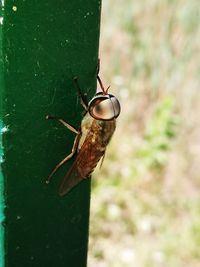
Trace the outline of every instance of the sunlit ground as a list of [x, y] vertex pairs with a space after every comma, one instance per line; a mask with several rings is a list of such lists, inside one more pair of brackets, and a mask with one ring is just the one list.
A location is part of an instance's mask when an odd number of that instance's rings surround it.
[[122, 111], [118, 121], [117, 129], [108, 149], [102, 169], [96, 169], [93, 179], [91, 206], [90, 231], [88, 267], [200, 267], [200, 92], [200, 5], [199, 0], [155, 0], [149, 1], [111, 0], [103, 2], [100, 49], [101, 67], [101, 77], [106, 85], [112, 84], [110, 91], [119, 98], [122, 106]]

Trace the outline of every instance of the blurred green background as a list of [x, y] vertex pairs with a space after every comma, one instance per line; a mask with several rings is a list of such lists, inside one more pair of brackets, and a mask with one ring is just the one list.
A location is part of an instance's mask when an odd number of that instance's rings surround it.
[[200, 267], [200, 93], [200, 9], [199, 0], [161, 0], [144, 1], [122, 0], [103, 1], [100, 44], [101, 76], [106, 86], [111, 84], [110, 92], [118, 96], [122, 106], [122, 112], [118, 120], [117, 129], [107, 151], [106, 157], [102, 168], [96, 170], [93, 176], [88, 267], [95, 267], [185, 267]]

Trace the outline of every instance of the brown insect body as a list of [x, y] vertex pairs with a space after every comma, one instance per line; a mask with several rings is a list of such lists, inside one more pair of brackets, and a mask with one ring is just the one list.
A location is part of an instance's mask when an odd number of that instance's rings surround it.
[[[82, 136], [80, 140], [78, 151], [79, 156], [76, 161], [77, 168], [79, 172], [82, 177], [86, 177], [91, 174], [100, 159], [104, 154], [107, 146], [114, 132], [116, 125], [116, 124], [115, 120], [109, 121], [102, 121], [91, 118], [91, 116], [87, 113], [85, 117], [82, 122], [81, 126]], [[91, 120], [93, 120], [89, 129], [87, 128], [88, 122], [86, 121]]]
[[[80, 129], [78, 131], [62, 119], [57, 119], [68, 128], [77, 134], [74, 143], [71, 154], [58, 164], [48, 178], [47, 182], [49, 182], [52, 175], [56, 172], [58, 168], [62, 165], [77, 152], [76, 158], [74, 162], [69, 170], [63, 179], [59, 191], [59, 195], [65, 195], [69, 191], [82, 180], [90, 176], [100, 159], [104, 156], [106, 148], [115, 130], [116, 126], [116, 119], [120, 112], [120, 105], [118, 101], [114, 96], [107, 93], [107, 90], [104, 89], [100, 79], [99, 77], [102, 92], [96, 94], [87, 105], [81, 97], [81, 102], [87, 112], [82, 120]], [[55, 117], [48, 116], [48, 119], [56, 119]]]
[[93, 118], [87, 113], [83, 119], [81, 125], [81, 135], [77, 151], [77, 155], [74, 163], [64, 178], [59, 191], [59, 194], [62, 195], [66, 194], [73, 187], [85, 178], [91, 175], [99, 161], [104, 155], [107, 146], [114, 132], [116, 125], [115, 120], [111, 121], [103, 121], [97, 120]]

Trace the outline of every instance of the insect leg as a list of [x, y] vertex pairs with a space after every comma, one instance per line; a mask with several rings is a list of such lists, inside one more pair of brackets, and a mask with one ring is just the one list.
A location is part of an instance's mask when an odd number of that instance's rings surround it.
[[98, 59], [97, 67], [96, 71], [97, 79], [102, 90], [104, 93], [105, 90], [99, 75], [100, 67], [100, 59]]
[[99, 160], [101, 160], [99, 168], [101, 168], [103, 164], [105, 156], [106, 150], [105, 151], [101, 159]]
[[47, 119], [51, 119], [59, 121], [61, 123], [71, 131], [77, 134], [79, 134], [79, 131], [77, 130], [72, 126], [68, 123], [62, 119], [54, 116], [47, 115], [46, 118]]
[[74, 83], [77, 90], [78, 94], [80, 98], [81, 105], [83, 106], [85, 110], [88, 110], [88, 102], [85, 96], [85, 95], [82, 94], [81, 91], [78, 81], [77, 77], [74, 77]]
[[98, 59], [97, 67], [96, 71], [97, 77], [99, 75], [100, 67], [100, 59]]
[[81, 134], [80, 132], [79, 132], [76, 137], [74, 141], [74, 142], [71, 153], [66, 157], [59, 163], [56, 166], [53, 170], [48, 177], [46, 181], [47, 185], [49, 183], [52, 177], [59, 168], [71, 158], [72, 158], [76, 151], [78, 146]]

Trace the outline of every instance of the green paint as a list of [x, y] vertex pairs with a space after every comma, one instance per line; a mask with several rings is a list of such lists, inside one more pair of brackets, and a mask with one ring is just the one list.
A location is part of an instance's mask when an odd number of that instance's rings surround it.
[[[1, 166], [0, 167], [0, 267], [4, 267], [4, 253], [5, 255], [4, 248], [4, 231], [3, 222], [5, 217], [4, 214], [5, 203], [4, 202], [4, 183], [3, 174]], [[2, 100], [3, 94], [2, 96], [4, 86], [3, 71], [2, 49], [2, 45], [3, 33], [2, 29], [3, 19], [3, 1], [0, 1], [0, 117], [2, 117]], [[3, 160], [3, 152], [2, 135], [5, 129], [3, 126], [3, 123], [1, 119], [0, 120], [0, 166]]]
[[88, 234], [90, 191], [90, 180], [85, 180], [63, 198], [58, 195], [58, 188], [64, 174], [72, 163], [73, 159], [56, 174], [49, 185], [45, 185], [45, 179], [57, 163], [70, 153], [75, 135], [54, 121], [44, 120], [47, 114], [60, 116], [76, 127], [80, 126], [83, 110], [81, 106], [73, 84], [73, 77], [77, 76], [83, 92], [88, 94], [88, 98], [93, 96], [96, 86], [96, 68], [98, 56], [99, 29], [100, 19], [100, 0], [81, 0], [71, 1], [59, 0], [29, 1], [11, 0], [5, 2], [3, 29], [2, 65], [4, 65], [3, 74], [3, 107], [2, 116], [4, 125], [9, 125], [9, 129], [3, 136], [4, 157], [3, 170], [6, 197], [5, 222], [5, 248], [6, 252], [5, 261], [5, 266], [58, 266], [81, 267], [86, 266]]
[[[4, 265], [4, 229], [3, 225], [4, 217], [4, 209], [5, 207], [3, 193], [4, 191], [3, 176], [2, 170], [0, 168], [0, 267], [3, 267]], [[4, 132], [6, 128], [4, 127], [3, 126], [1, 119], [0, 121], [0, 164], [2, 163], [3, 159], [3, 150], [2, 139], [2, 135]]]

